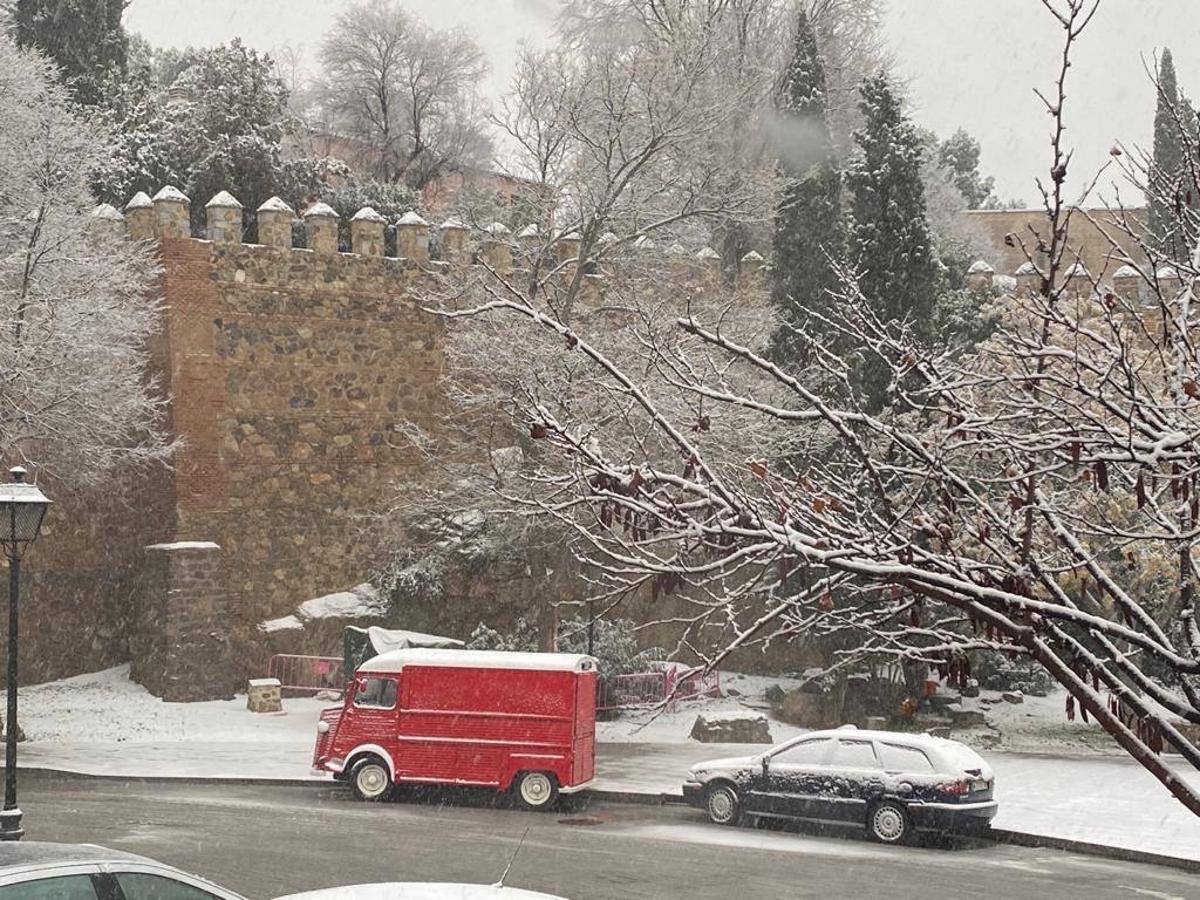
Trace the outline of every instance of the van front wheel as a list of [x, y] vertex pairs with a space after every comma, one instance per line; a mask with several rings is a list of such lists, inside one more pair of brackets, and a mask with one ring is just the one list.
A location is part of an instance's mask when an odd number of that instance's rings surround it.
[[552, 775], [542, 772], [524, 772], [518, 776], [514, 785], [514, 793], [521, 805], [530, 810], [542, 810], [550, 808], [556, 802], [558, 795], [558, 786], [556, 780]]
[[393, 786], [389, 771], [384, 763], [376, 757], [367, 757], [355, 763], [352, 768], [349, 780], [354, 793], [359, 799], [367, 801], [385, 801], [392, 792]]

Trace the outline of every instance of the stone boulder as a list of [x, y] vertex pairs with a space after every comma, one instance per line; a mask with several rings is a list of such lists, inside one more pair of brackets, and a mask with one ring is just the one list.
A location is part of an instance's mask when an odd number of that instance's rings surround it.
[[980, 696], [980, 686], [978, 680], [972, 678], [968, 680], [966, 684], [962, 689], [962, 696], [968, 698], [975, 698]]
[[247, 710], [256, 713], [277, 713], [282, 712], [282, 693], [280, 680], [273, 678], [260, 678], [248, 680], [248, 693]]
[[690, 734], [691, 739], [705, 743], [742, 743], [769, 744], [774, 743], [769, 728], [769, 722], [765, 716], [742, 715], [710, 715], [700, 714], [696, 719]]
[[1022, 692], [1018, 690], [1013, 691], [1006, 691], [1001, 694], [1001, 698], [1006, 702], [1012, 704], [1022, 704], [1024, 701], [1024, 696]]
[[986, 726], [986, 716], [981, 710], [967, 709], [957, 705], [946, 706], [945, 712], [950, 716], [954, 729], [965, 729]]

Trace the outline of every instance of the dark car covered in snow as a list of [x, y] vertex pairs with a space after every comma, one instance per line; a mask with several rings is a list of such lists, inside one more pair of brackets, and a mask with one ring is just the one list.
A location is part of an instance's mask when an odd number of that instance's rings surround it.
[[957, 741], [920, 734], [860, 730], [848, 725], [840, 729], [808, 733], [756, 755], [707, 761], [692, 767], [682, 790], [686, 801], [705, 810], [713, 822], [729, 826], [744, 818], [798, 819], [865, 830], [868, 836], [885, 843], [903, 843], [917, 830], [964, 832], [985, 829], [997, 811], [992, 768], [973, 751]]

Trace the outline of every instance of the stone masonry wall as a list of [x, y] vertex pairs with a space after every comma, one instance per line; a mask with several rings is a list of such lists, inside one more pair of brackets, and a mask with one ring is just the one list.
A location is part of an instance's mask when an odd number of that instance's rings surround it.
[[428, 425], [440, 402], [438, 382], [443, 366], [438, 319], [420, 310], [409, 294], [414, 282], [427, 277], [404, 260], [238, 244], [216, 244], [187, 238], [162, 240], [173, 428], [186, 442], [176, 462], [177, 539], [214, 541], [223, 549], [231, 619], [248, 642], [257, 621], [286, 613], [305, 600], [363, 580], [357, 548], [366, 514], [378, 508], [393, 482], [413, 477], [418, 458], [396, 431], [405, 421]]

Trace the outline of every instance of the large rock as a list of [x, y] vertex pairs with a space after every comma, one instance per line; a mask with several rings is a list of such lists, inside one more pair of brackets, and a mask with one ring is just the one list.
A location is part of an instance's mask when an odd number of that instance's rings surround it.
[[744, 715], [740, 716], [702, 715], [697, 716], [690, 735], [693, 740], [706, 743], [754, 743], [769, 744], [773, 742], [766, 716]]
[[986, 726], [986, 717], [982, 711], [973, 709], [967, 709], [957, 705], [946, 706], [945, 711], [951, 718], [954, 729], [965, 729]]
[[1006, 691], [1001, 694], [1001, 698], [1006, 702], [1012, 704], [1022, 704], [1024, 701], [1024, 696], [1022, 692], [1018, 690], [1014, 691]]
[[978, 680], [972, 678], [968, 680], [962, 691], [962, 696], [968, 698], [975, 698], [980, 696], [980, 686]]

